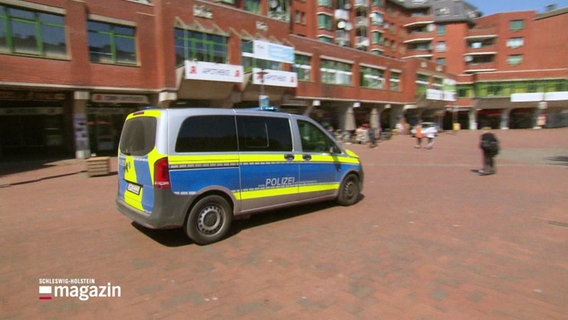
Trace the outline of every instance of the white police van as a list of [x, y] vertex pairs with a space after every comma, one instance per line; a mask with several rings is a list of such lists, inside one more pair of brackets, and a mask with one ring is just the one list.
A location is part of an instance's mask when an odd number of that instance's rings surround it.
[[181, 109], [148, 109], [132, 113], [126, 119], [121, 136], [118, 157], [118, 190], [116, 201], [119, 211], [141, 225], [155, 229], [183, 227], [187, 235], [197, 244], [206, 244], [220, 240], [227, 234], [234, 217], [265, 210], [311, 202], [335, 199], [341, 205], [351, 205], [357, 202], [363, 185], [363, 169], [359, 158], [355, 153], [344, 149], [318, 124], [308, 117], [284, 113], [239, 109], [185, 108]]

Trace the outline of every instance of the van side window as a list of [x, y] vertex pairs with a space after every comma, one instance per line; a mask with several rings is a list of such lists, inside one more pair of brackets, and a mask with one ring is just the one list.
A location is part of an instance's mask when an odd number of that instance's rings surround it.
[[289, 121], [287, 118], [252, 116], [238, 116], [237, 120], [239, 139], [239, 147], [240, 151], [292, 151], [292, 141]]
[[125, 123], [120, 141], [120, 152], [126, 155], [139, 156], [143, 156], [149, 153], [153, 149], [155, 144], [156, 130], [157, 123], [156, 118], [150, 117], [137, 117], [129, 120]]
[[237, 144], [235, 121], [234, 116], [213, 116], [198, 116], [190, 117], [184, 120], [179, 131], [175, 147], [175, 152], [234, 152], [238, 151]]
[[327, 134], [317, 127], [308, 121], [298, 120], [298, 124], [302, 145], [302, 151], [305, 152], [329, 153], [331, 151], [334, 153], [339, 153], [340, 150]]

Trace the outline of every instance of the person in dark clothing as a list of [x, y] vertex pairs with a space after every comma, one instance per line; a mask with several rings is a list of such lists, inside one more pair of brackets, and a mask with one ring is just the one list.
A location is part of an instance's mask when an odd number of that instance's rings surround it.
[[496, 172], [494, 157], [499, 153], [499, 143], [497, 137], [492, 133], [488, 131], [490, 130], [484, 127], [483, 132], [480, 138], [480, 147], [483, 153], [483, 169], [478, 171], [480, 175], [489, 175], [497, 173]]

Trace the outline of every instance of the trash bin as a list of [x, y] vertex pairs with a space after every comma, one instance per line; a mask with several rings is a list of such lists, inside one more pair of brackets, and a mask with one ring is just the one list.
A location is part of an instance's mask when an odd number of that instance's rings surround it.
[[87, 172], [89, 177], [97, 176], [101, 176], [108, 175], [110, 172], [110, 157], [95, 157], [87, 159]]

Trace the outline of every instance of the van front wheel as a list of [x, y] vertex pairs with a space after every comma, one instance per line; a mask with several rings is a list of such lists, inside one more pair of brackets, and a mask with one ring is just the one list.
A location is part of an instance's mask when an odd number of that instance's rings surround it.
[[360, 191], [360, 184], [358, 176], [354, 174], [349, 174], [341, 183], [338, 196], [336, 200], [338, 204], [345, 206], [351, 205], [357, 202], [359, 197]]
[[199, 200], [191, 209], [185, 226], [185, 232], [194, 242], [200, 245], [204, 245], [218, 241], [226, 235], [230, 228], [233, 217], [231, 207], [225, 198], [217, 195], [210, 195]]

